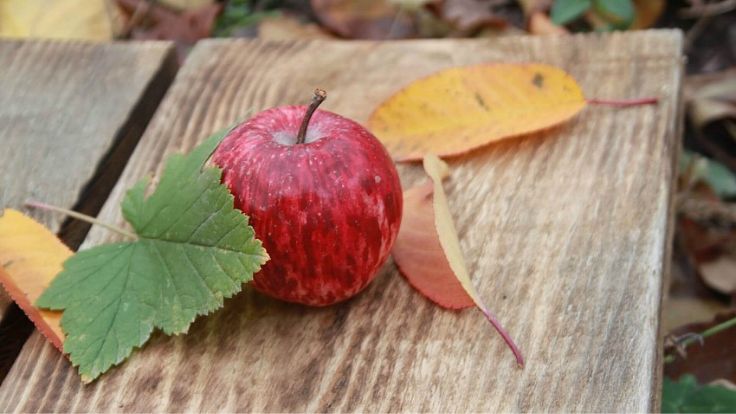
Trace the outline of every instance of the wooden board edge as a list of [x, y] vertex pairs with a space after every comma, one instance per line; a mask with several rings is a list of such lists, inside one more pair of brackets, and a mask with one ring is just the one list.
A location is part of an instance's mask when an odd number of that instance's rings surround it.
[[[685, 105], [683, 84], [685, 72], [686, 58], [682, 57], [677, 70], [677, 81], [678, 89], [676, 93], [677, 98], [675, 114], [671, 127], [674, 137], [671, 151], [675, 152], [671, 156], [671, 170], [670, 185], [667, 209], [667, 230], [663, 254], [663, 267], [660, 279], [660, 294], [658, 308], [657, 330], [658, 334], [654, 360], [655, 366], [652, 378], [653, 391], [647, 412], [661, 412], [662, 391], [664, 372], [664, 334], [662, 320], [663, 307], [671, 277], [677, 209], [677, 184], [679, 160], [683, 145], [682, 136], [684, 129]], [[684, 36], [681, 30], [674, 30], [676, 43], [680, 51], [684, 54]]]
[[[192, 49], [192, 52], [199, 48], [223, 46], [234, 42], [271, 44], [278, 45], [298, 43], [303, 44], [319, 44], [346, 45], [346, 43], [353, 45], [374, 45], [386, 41], [378, 40], [366, 40], [358, 39], [349, 41], [328, 39], [282, 39], [236, 38], [206, 38], [198, 41]], [[592, 33], [576, 33], [565, 36], [571, 41], [578, 42], [582, 41], [589, 42], [592, 36], [603, 38], [608, 38], [620, 36], [629, 37], [642, 40], [656, 36], [663, 38], [671, 38], [673, 49], [682, 52], [684, 37], [681, 29], [648, 29], [626, 32]], [[490, 43], [496, 45], [511, 41], [520, 38], [526, 38], [530, 41], [544, 40], [542, 36], [531, 36], [527, 34], [516, 34], [498, 38], [468, 38], [464, 39], [450, 38], [397, 39], [390, 42], [394, 44], [410, 43], [415, 44], [437, 44], [462, 41], [463, 42], [483, 44]]]
[[[97, 215], [112, 191], [135, 148], [173, 81], [179, 68], [174, 43], [157, 41], [150, 44], [143, 42], [134, 42], [147, 47], [162, 48], [161, 62], [157, 70], [149, 80], [135, 104], [131, 108], [125, 121], [115, 133], [112, 145], [99, 161], [91, 178], [82, 188], [72, 209], [93, 216]], [[35, 327], [22, 310], [11, 300], [0, 313], [0, 337], [13, 339], [3, 341], [0, 351], [0, 387]], [[77, 220], [66, 219], [61, 225], [57, 234], [64, 243], [75, 250], [81, 245], [92, 225]], [[85, 43], [77, 40], [69, 43]]]

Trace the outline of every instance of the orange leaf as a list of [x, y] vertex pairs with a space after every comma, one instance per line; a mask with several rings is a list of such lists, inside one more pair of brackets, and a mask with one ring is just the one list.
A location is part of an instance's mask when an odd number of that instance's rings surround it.
[[482, 302], [469, 276], [463, 257], [454, 223], [449, 210], [449, 205], [441, 182], [449, 173], [447, 164], [431, 153], [424, 158], [424, 169], [433, 181], [404, 192], [404, 211], [412, 211], [403, 217], [400, 231], [392, 251], [394, 259], [401, 272], [415, 289], [440, 306], [451, 309], [459, 309], [476, 306], [500, 334], [513, 352], [519, 365], [523, 365], [523, 358], [520, 351], [508, 334], [495, 317]]
[[63, 262], [74, 253], [58, 239], [58, 238], [41, 224], [15, 210], [6, 209], [0, 219], [0, 282], [12, 298], [28, 316], [43, 335], [57, 348], [61, 351], [64, 336], [60, 327], [61, 312], [41, 310], [33, 305], [51, 281], [62, 269]]
[[634, 0], [635, 14], [636, 17], [629, 30], [636, 30], [645, 29], [653, 26], [657, 23], [665, 8], [665, 0]]
[[442, 157], [460, 154], [496, 141], [548, 128], [570, 119], [585, 107], [586, 101], [580, 88], [574, 79], [560, 68], [542, 64], [484, 64], [471, 66], [447, 69], [412, 83], [388, 99], [377, 108], [368, 121], [368, 127], [384, 144], [392, 155], [398, 160], [420, 160], [425, 154], [433, 153]]

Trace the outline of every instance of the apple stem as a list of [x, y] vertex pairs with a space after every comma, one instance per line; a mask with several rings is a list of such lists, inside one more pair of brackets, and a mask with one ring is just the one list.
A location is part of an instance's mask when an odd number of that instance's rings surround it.
[[301, 144], [305, 143], [307, 128], [311, 118], [314, 112], [317, 108], [325, 99], [327, 95], [325, 90], [320, 89], [315, 89], [313, 98], [311, 103], [307, 109], [299, 130], [296, 141], [296, 144]]
[[109, 230], [130, 238], [137, 239], [136, 235], [121, 228], [101, 221], [91, 216], [71, 210], [43, 203], [32, 201], [28, 201], [24, 204], [28, 207], [44, 210], [55, 212], [67, 215], [76, 219], [87, 222], [91, 224], [98, 225]]

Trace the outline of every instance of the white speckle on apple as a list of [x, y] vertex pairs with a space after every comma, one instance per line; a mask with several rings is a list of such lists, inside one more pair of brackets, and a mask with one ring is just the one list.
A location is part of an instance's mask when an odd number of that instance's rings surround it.
[[381, 181], [381, 177], [377, 175], [374, 178], [376, 184], [379, 184]]

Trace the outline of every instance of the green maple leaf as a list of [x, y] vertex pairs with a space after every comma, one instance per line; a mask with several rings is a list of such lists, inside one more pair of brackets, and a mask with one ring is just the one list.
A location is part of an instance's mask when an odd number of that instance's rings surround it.
[[60, 324], [66, 335], [64, 349], [86, 383], [94, 379], [129, 356], [134, 347], [140, 347], [148, 340], [154, 328], [160, 328], [167, 334], [185, 333], [196, 316], [209, 313], [221, 307], [224, 299], [234, 295], [269, 258], [248, 222], [248, 218], [233, 206], [233, 197], [220, 181], [221, 169], [203, 166], [228, 131], [224, 131], [209, 138], [187, 155], [175, 154], [167, 161], [159, 184], [151, 196], [144, 195], [150, 180], [141, 180], [128, 191], [122, 203], [123, 215], [135, 231], [138, 240], [98, 246], [78, 253], [64, 263], [64, 268], [36, 302], [40, 307], [64, 311]]

